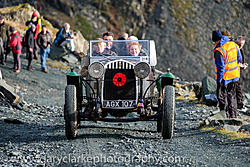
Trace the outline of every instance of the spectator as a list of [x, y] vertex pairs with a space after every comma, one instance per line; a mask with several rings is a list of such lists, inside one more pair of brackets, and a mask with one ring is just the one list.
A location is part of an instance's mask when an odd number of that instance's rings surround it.
[[75, 54], [75, 50], [74, 39], [76, 38], [72, 33], [71, 35], [70, 29], [70, 25], [67, 23], [64, 24], [64, 25], [59, 31], [55, 40], [54, 39], [54, 44], [58, 46], [64, 46], [68, 44], [68, 43], [70, 44], [70, 48], [71, 52]]
[[245, 43], [245, 39], [241, 36], [236, 39], [238, 40], [233, 40], [232, 36], [231, 38], [231, 33], [228, 31], [226, 30], [222, 32], [222, 36], [223, 35], [227, 36], [230, 40], [234, 42], [239, 46], [241, 55], [242, 55], [242, 61], [238, 63], [239, 69], [238, 67], [239, 73], [239, 80], [235, 83], [236, 89], [236, 97], [237, 105], [237, 109], [242, 109], [243, 107], [243, 100], [242, 85], [240, 81], [240, 77], [241, 69], [240, 67], [243, 63], [243, 69], [247, 68], [246, 67], [244, 63], [244, 54], [242, 48], [243, 47]]
[[36, 29], [35, 27], [34, 42], [34, 46], [33, 51], [34, 59], [36, 59], [37, 61], [38, 57], [38, 48], [37, 39], [38, 35], [41, 31], [41, 19], [39, 18], [39, 14], [35, 12], [34, 11], [31, 17], [31, 19], [30, 19], [26, 22], [26, 26], [28, 26], [27, 30], [28, 29], [31, 28], [31, 24], [35, 25]]
[[227, 30], [225, 30], [220, 33], [225, 36], [227, 36], [232, 42], [233, 40], [233, 39], [230, 32]]
[[245, 60], [244, 53], [243, 49], [242, 49], [245, 43], [245, 38], [243, 36], [239, 36], [238, 38], [237, 36], [236, 45], [237, 43], [240, 48], [240, 50], [242, 57], [242, 64], [244, 65], [245, 64]]
[[38, 43], [39, 48], [40, 46], [41, 62], [41, 70], [46, 73], [47, 73], [48, 70], [46, 66], [46, 61], [50, 52], [50, 48], [52, 43], [52, 39], [51, 35], [47, 30], [46, 26], [44, 24], [42, 27], [42, 31], [39, 33], [37, 41]]
[[3, 16], [0, 16], [0, 61], [2, 65], [5, 65], [7, 58], [8, 53], [9, 55], [10, 49], [8, 45], [10, 38], [9, 27], [6, 23], [5, 25], [5, 20]]
[[31, 64], [33, 59], [34, 53], [35, 41], [34, 37], [35, 35], [36, 27], [35, 25], [31, 23], [31, 27], [27, 30], [26, 35], [26, 40], [27, 52], [27, 56], [26, 56], [28, 60], [28, 63], [27, 70], [32, 71], [33, 71], [32, 65]]
[[21, 71], [21, 67], [20, 56], [22, 48], [21, 43], [21, 35], [17, 33], [17, 32], [14, 27], [10, 27], [11, 37], [11, 38], [9, 42], [9, 47], [12, 48], [13, 55], [14, 59], [14, 66], [13, 68], [17, 74], [18, 73]]
[[[239, 36], [236, 41], [236, 42], [240, 49], [240, 52], [242, 56], [242, 60], [239, 64], [240, 69], [239, 67], [240, 72], [239, 70], [239, 75], [242, 75], [240, 74], [242, 70], [247, 68], [247, 66], [244, 59], [244, 54], [243, 49], [242, 49], [245, 43], [245, 39], [241, 36]], [[236, 93], [237, 105], [237, 109], [242, 109], [244, 105], [243, 104], [243, 95], [242, 84], [239, 79], [237, 83], [236, 84]]]
[[241, 61], [242, 57], [240, 53], [239, 48], [234, 42], [230, 41], [228, 37], [226, 36], [222, 36], [221, 31], [217, 30], [212, 32], [212, 40], [216, 45], [213, 56], [215, 61], [215, 72], [217, 84], [217, 96], [219, 103], [219, 107], [222, 112], [223, 109], [226, 113], [228, 118], [236, 118], [237, 107], [236, 96], [236, 88], [235, 83], [239, 80], [238, 63], [239, 62]]

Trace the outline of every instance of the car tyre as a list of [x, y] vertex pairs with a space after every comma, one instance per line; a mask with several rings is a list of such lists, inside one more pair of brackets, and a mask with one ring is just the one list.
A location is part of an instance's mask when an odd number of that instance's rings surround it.
[[173, 86], [168, 85], [164, 87], [163, 92], [162, 112], [162, 133], [163, 139], [170, 139], [172, 138], [174, 129], [175, 113], [176, 108], [175, 103], [175, 90]]
[[73, 85], [67, 85], [65, 89], [65, 104], [64, 109], [65, 127], [65, 132], [67, 139], [74, 139], [77, 135], [78, 118], [77, 105], [76, 87]]

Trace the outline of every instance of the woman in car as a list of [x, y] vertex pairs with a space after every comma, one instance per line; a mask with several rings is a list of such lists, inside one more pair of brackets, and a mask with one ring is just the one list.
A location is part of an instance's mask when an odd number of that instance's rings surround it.
[[141, 46], [138, 42], [130, 42], [129, 45], [129, 54], [132, 56], [146, 56], [146, 53], [142, 51]]

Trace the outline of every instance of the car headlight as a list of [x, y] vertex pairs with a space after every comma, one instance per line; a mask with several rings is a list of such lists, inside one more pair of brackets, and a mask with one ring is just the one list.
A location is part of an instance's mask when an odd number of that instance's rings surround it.
[[91, 77], [95, 78], [98, 79], [96, 78], [101, 78], [104, 73], [104, 67], [101, 63], [97, 62], [92, 63], [88, 68], [88, 71]]
[[135, 75], [140, 78], [143, 79], [147, 77], [149, 75], [150, 71], [150, 67], [147, 63], [143, 62], [139, 62], [141, 63], [136, 64], [134, 68]]

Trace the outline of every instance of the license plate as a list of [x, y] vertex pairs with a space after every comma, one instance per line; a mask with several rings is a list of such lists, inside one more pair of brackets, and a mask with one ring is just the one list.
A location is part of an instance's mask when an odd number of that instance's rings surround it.
[[103, 108], [132, 108], [136, 107], [136, 101], [134, 100], [104, 100], [103, 103]]

